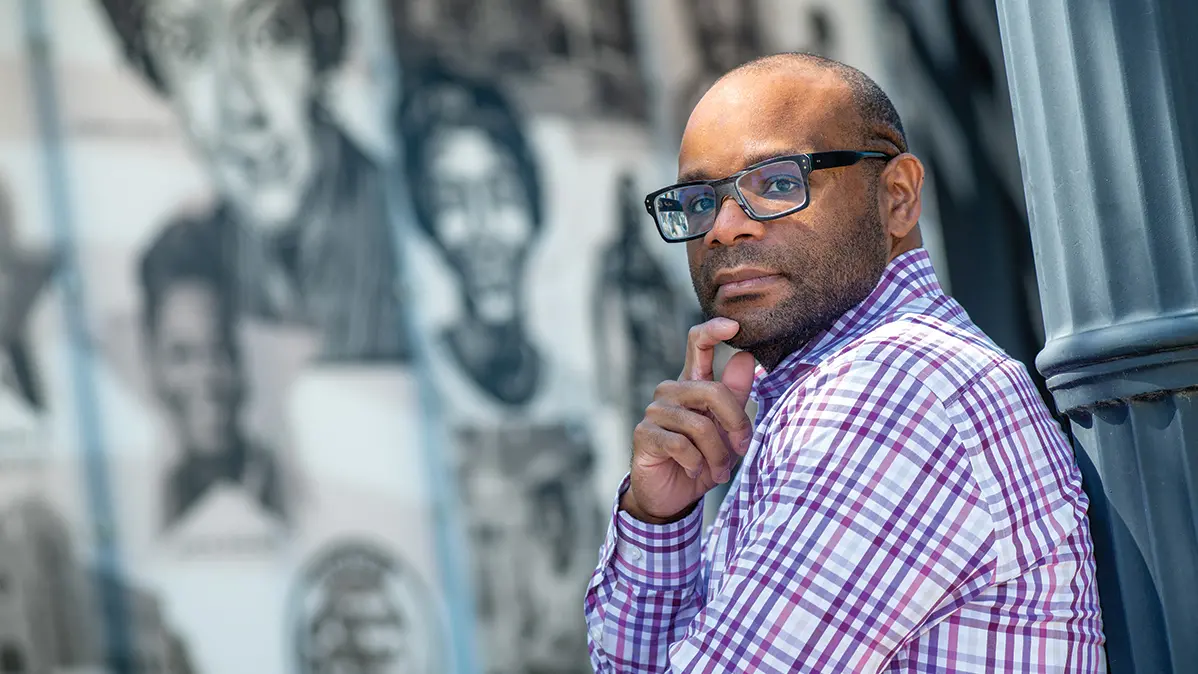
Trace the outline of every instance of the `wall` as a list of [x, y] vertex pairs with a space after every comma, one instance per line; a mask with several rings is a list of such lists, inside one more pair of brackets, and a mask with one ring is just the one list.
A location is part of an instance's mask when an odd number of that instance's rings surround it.
[[[677, 375], [686, 330], [697, 318], [682, 249], [661, 244], [640, 203], [644, 193], [673, 179], [677, 139], [689, 108], [717, 74], [759, 53], [789, 49], [814, 50], [861, 67], [890, 89], [893, 17], [875, 1], [562, 0], [25, 0], [0, 6], [0, 124], [0, 508], [17, 516], [34, 505], [54, 513], [73, 551], [59, 574], [101, 580], [69, 602], [82, 621], [49, 643], [71, 644], [69, 657], [32, 644], [19, 616], [0, 615], [0, 658], [9, 646], [62, 668], [155, 672], [482, 671], [491, 672], [588, 672], [580, 602], [616, 487], [627, 465], [629, 433], [659, 380]], [[28, 557], [0, 560], [18, 588], [12, 607], [43, 577]], [[939, 269], [946, 264], [935, 214], [923, 226]], [[3, 529], [6, 542], [31, 535]]]

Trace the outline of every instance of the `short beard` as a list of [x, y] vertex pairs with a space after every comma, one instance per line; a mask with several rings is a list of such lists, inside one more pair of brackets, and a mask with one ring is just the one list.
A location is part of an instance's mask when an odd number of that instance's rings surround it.
[[775, 306], [754, 313], [751, 318], [742, 321], [741, 331], [726, 343], [735, 348], [750, 352], [766, 370], [773, 370], [789, 355], [799, 350], [848, 311], [862, 302], [875, 288], [888, 262], [888, 252], [880, 218], [875, 215], [859, 219], [848, 227], [847, 237], [822, 258], [809, 250], [797, 251], [751, 248], [746, 244], [715, 250], [691, 278], [704, 315], [709, 319], [714, 317], [715, 286], [710, 280], [717, 270], [739, 265], [758, 266], [781, 271], [790, 284], [793, 292]]

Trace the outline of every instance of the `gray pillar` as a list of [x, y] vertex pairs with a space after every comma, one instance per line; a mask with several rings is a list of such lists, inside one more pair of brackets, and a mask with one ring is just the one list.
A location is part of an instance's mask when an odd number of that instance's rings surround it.
[[1193, 672], [1198, 664], [1198, 238], [1194, 204], [1198, 186], [1198, 3], [1193, 0], [997, 0], [1048, 341], [1037, 362], [1062, 412], [1066, 413], [1087, 486], [1111, 672]]

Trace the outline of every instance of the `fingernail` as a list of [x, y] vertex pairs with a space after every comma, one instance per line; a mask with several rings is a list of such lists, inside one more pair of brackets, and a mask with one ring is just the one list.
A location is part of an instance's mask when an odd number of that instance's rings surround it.
[[727, 482], [730, 478], [730, 469], [726, 467], [721, 469], [720, 474], [719, 472], [718, 482], [723, 483]]
[[739, 450], [742, 455], [746, 454], [751, 445], [752, 438], [753, 437], [750, 436], [743, 438], [739, 445]]
[[700, 471], [696, 469], [697, 470], [691, 470], [687, 469], [686, 472], [688, 476], [692, 479], [696, 479], [699, 477]]

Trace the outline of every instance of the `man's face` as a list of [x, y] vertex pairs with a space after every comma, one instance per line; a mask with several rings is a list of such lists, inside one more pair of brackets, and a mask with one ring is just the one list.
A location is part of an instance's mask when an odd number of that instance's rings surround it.
[[[714, 229], [702, 238], [687, 243], [691, 274], [700, 306], [709, 317], [722, 316], [738, 321], [741, 331], [728, 343], [753, 352], [782, 344], [784, 357], [867, 296], [878, 281], [888, 259], [887, 241], [878, 205], [876, 169], [863, 162], [853, 166], [810, 173], [810, 206], [790, 216], [769, 222], [753, 222], [731, 198], [723, 202]], [[721, 178], [766, 158], [793, 153], [859, 148], [864, 141], [853, 128], [847, 89], [834, 75], [814, 73], [802, 76], [738, 75], [716, 86], [696, 108], [684, 135], [679, 164], [680, 178]], [[738, 272], [761, 277], [743, 284], [724, 277]]]
[[145, 21], [148, 48], [173, 104], [182, 117], [192, 141], [212, 167], [218, 188], [244, 218], [271, 231], [287, 225], [298, 211], [316, 168], [316, 149], [309, 115], [314, 86], [308, 25], [297, 0], [150, 0]]
[[215, 293], [206, 285], [196, 280], [175, 283], [162, 297], [156, 330], [152, 337], [151, 364], [157, 393], [169, 412], [176, 433], [186, 450], [211, 456], [227, 450], [241, 396], [241, 381], [234, 362], [229, 334], [220, 326], [220, 314]]
[[528, 191], [520, 180], [515, 162], [504, 148], [479, 129], [462, 128], [444, 131], [433, 143], [428, 164], [430, 195], [434, 217], [434, 236], [444, 250], [451, 264], [460, 274], [469, 305], [477, 317], [487, 324], [502, 325], [517, 320], [520, 286], [525, 258], [535, 232]]

